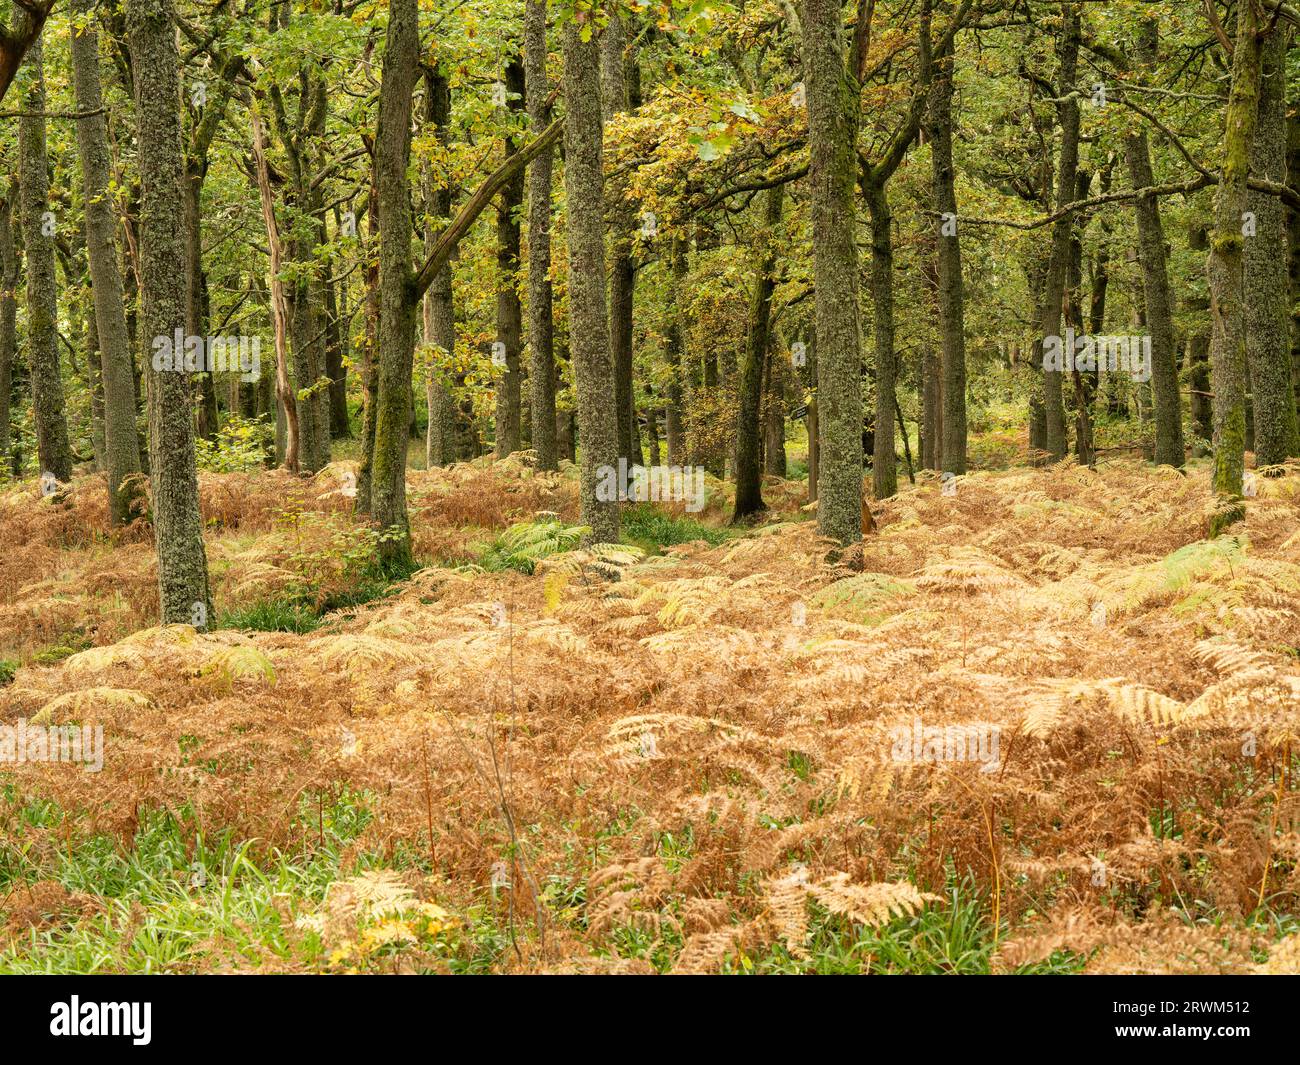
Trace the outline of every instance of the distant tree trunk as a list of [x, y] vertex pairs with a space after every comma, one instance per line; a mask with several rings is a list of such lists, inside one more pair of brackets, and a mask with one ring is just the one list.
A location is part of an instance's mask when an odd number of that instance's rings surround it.
[[873, 322], [876, 352], [875, 399], [875, 432], [872, 467], [874, 497], [879, 500], [891, 497], [897, 493], [897, 476], [894, 425], [896, 398], [897, 357], [895, 350], [893, 274], [892, 218], [886, 184], [878, 180], [866, 184], [866, 198], [871, 221], [871, 277], [874, 313]]
[[323, 285], [326, 308], [326, 375], [330, 378], [329, 395], [329, 415], [330, 431], [332, 439], [343, 439], [351, 436], [347, 403], [346, 332], [343, 302], [344, 284], [327, 280]]
[[373, 468], [378, 387], [378, 347], [380, 307], [377, 250], [378, 238], [377, 183], [373, 163], [367, 221], [366, 264], [364, 275], [364, 319], [365, 327], [362, 361], [362, 421], [356, 495], [354, 509], [356, 514], [370, 514], [373, 478]]
[[[171, 336], [184, 325], [184, 291], [176, 266], [184, 262], [182, 185], [183, 165], [180, 135], [179, 92], [179, 60], [172, 0], [130, 0], [127, 11], [136, 90], [139, 153], [141, 230], [140, 257], [142, 334], [147, 338]], [[152, 511], [159, 564], [161, 619], [164, 624], [187, 623], [204, 628], [213, 618], [196, 474], [194, 440], [185, 375], [149, 367], [148, 407], [153, 494]]]
[[686, 236], [679, 234], [673, 237], [671, 257], [671, 276], [668, 284], [669, 297], [666, 351], [669, 368], [669, 379], [665, 421], [666, 445], [669, 465], [681, 465], [685, 458], [683, 367], [685, 356], [685, 331], [683, 321], [684, 290], [687, 272]]
[[[522, 324], [518, 282], [521, 241], [520, 215], [524, 200], [525, 172], [520, 170], [507, 182], [498, 202], [496, 231], [497, 243], [496, 315], [497, 339], [504, 347], [505, 366], [498, 382], [496, 400], [495, 457], [501, 460], [520, 448], [521, 440], [521, 378]], [[525, 105], [525, 73], [518, 56], [512, 55], [505, 66], [505, 89], [513, 97], [508, 104], [511, 111], [522, 111]], [[514, 138], [506, 138], [506, 158], [518, 150]]]
[[[554, 355], [553, 288], [550, 277], [551, 261], [551, 210], [554, 151], [547, 149], [535, 158], [528, 170], [528, 246], [529, 328], [532, 441], [538, 470], [557, 469], [556, 369]], [[551, 121], [551, 109], [548, 105], [549, 87], [546, 75], [547, 46], [546, 31], [547, 0], [526, 0], [524, 29], [526, 98], [531, 128], [539, 134]]]
[[380, 233], [379, 284], [378, 380], [371, 503], [373, 520], [378, 527], [393, 534], [382, 546], [383, 559], [392, 566], [410, 563], [410, 535], [407, 513], [405, 476], [414, 346], [414, 306], [410, 260], [412, 231], [407, 173], [410, 152], [412, 95], [419, 66], [418, 6], [416, 0], [391, 0], [375, 144], [378, 221]]
[[609, 327], [605, 303], [605, 240], [603, 178], [602, 122], [598, 46], [595, 39], [595, 10], [581, 6], [564, 29], [564, 95], [568, 112], [564, 131], [569, 263], [568, 286], [570, 337], [583, 461], [580, 480], [581, 519], [594, 542], [617, 542], [619, 535], [619, 497], [608, 490], [619, 454]]
[[[952, 108], [954, 59], [950, 53], [935, 63], [929, 101], [928, 123], [931, 147], [933, 191], [940, 235], [937, 242], [937, 292], [942, 345], [942, 385], [940, 389], [942, 410], [942, 445], [938, 457], [943, 470], [955, 474], [964, 474], [967, 468], [966, 359], [964, 333], [964, 297], [955, 187], [955, 169], [952, 152], [953, 126]], [[877, 415], [877, 427], [888, 424]]]
[[[1300, 453], [1288, 331], [1290, 296], [1288, 289], [1286, 227], [1282, 203], [1276, 195], [1248, 189], [1247, 210], [1254, 214], [1256, 231], [1244, 244], [1244, 325], [1254, 413], [1256, 465], [1263, 467], [1277, 465]], [[1250, 173], [1280, 184], [1287, 183], [1286, 60], [1290, 31], [1286, 23], [1279, 23], [1264, 41], [1258, 117], [1251, 148]]]
[[769, 344], [766, 361], [767, 365], [764, 420], [764, 469], [767, 474], [785, 478], [788, 472], [785, 448], [785, 394], [786, 368], [784, 358]]
[[[1077, 337], [1087, 332], [1084, 320], [1082, 300], [1083, 265], [1083, 236], [1090, 217], [1081, 211], [1075, 215], [1071, 238], [1069, 264], [1067, 276], [1066, 317], [1067, 325], [1073, 328]], [[1096, 459], [1091, 406], [1091, 396], [1087, 381], [1088, 371], [1079, 367], [1077, 362], [1072, 371], [1075, 402], [1075, 451], [1079, 464], [1094, 467]], [[1091, 173], [1080, 170], [1076, 177], [1075, 200], [1086, 199], [1089, 193], [1092, 179]]]
[[[1155, 463], [1182, 469], [1185, 461], [1173, 319], [1173, 306], [1167, 270], [1165, 239], [1156, 197], [1145, 197], [1134, 201], [1144, 296], [1151, 339], [1152, 384], [1155, 412]], [[1136, 190], [1155, 185], [1146, 130], [1142, 127], [1140, 132], [1126, 139], [1125, 148], [1131, 183]], [[1143, 24], [1140, 54], [1144, 65], [1154, 69], [1156, 24], [1149, 20]]]
[[764, 368], [770, 340], [771, 301], [776, 282], [775, 274], [777, 253], [776, 230], [781, 220], [784, 186], [779, 184], [766, 192], [763, 224], [760, 228], [754, 256], [755, 272], [744, 358], [740, 370], [736, 457], [736, 485], [733, 522], [739, 521], [765, 508], [761, 493], [763, 425], [761, 416]]
[[[818, 527], [821, 534], [845, 545], [862, 539], [862, 441], [861, 356], [858, 314], [855, 184], [859, 97], [857, 77], [846, 69], [841, 6], [836, 0], [804, 0], [802, 11], [802, 49], [809, 119], [817, 357], [817, 393], [821, 467], [818, 484]], [[891, 425], [892, 407], [883, 424]]]
[[1261, 76], [1261, 53], [1256, 7], [1250, 2], [1238, 4], [1237, 28], [1219, 182], [1215, 194], [1214, 226], [1207, 266], [1212, 327], [1211, 350], [1215, 458], [1213, 486], [1220, 503], [1208, 530], [1212, 538], [1245, 515], [1241, 503], [1244, 473], [1246, 360], [1243, 313], [1243, 214], [1247, 205], [1247, 177], [1251, 142], [1254, 134]]
[[12, 181], [7, 189], [0, 189], [0, 470], [12, 469], [11, 406], [14, 362], [17, 348], [16, 325], [17, 298], [16, 294], [19, 272], [19, 264], [13, 236], [13, 207], [16, 196], [17, 184]]
[[279, 410], [284, 422], [283, 465], [292, 472], [299, 471], [300, 431], [296, 394], [289, 377], [287, 344], [288, 314], [281, 276], [282, 260], [282, 244], [274, 211], [274, 203], [265, 155], [265, 140], [257, 111], [250, 111], [256, 174], [263, 219], [269, 247], [269, 270], [270, 302], [276, 362], [276, 394]]
[[[433, 347], [426, 382], [426, 467], [445, 466], [457, 461], [456, 410], [449, 383], [453, 372], [456, 337], [452, 267], [449, 262], [437, 275], [424, 297], [423, 312], [424, 343]], [[450, 83], [444, 71], [425, 71], [425, 122], [432, 126], [441, 144], [448, 143], [451, 115]], [[451, 190], [444, 182], [436, 181], [431, 166], [426, 174], [429, 221], [425, 229], [426, 254], [431, 251], [437, 234], [445, 224], [451, 209]]]
[[71, 481], [72, 463], [60, 367], [57, 327], [58, 316], [55, 256], [55, 217], [49, 206], [49, 185], [45, 127], [45, 90], [42, 43], [38, 39], [27, 53], [32, 75], [23, 100], [24, 117], [19, 120], [19, 177], [21, 189], [23, 242], [26, 253], [29, 359], [37, 449], [42, 472], [52, 474], [61, 482]]
[[[632, 463], [639, 458], [633, 409], [633, 308], [635, 276], [631, 252], [631, 228], [622, 199], [621, 186], [608, 189], [608, 210], [611, 217], [609, 263], [609, 327], [615, 383], [618, 454]], [[608, 4], [608, 22], [601, 35], [601, 66], [600, 77], [604, 117], [608, 119], [636, 104], [632, 97], [633, 85], [637, 84], [635, 54], [629, 51], [625, 23], [616, 4]]]
[[[1075, 89], [1080, 41], [1080, 8], [1076, 2], [1063, 6], [1064, 26], [1058, 52], [1060, 62], [1058, 92], [1061, 133], [1061, 146], [1057, 169], [1056, 204], [1058, 209], [1070, 201], [1075, 189], [1079, 154], [1080, 109]], [[1070, 238], [1074, 220], [1069, 214], [1054, 222], [1051, 256], [1041, 317], [1041, 334], [1038, 351], [1041, 356], [1041, 341], [1049, 336], [1060, 336], [1062, 303], [1068, 267]], [[1051, 369], [1043, 365], [1044, 448], [1053, 460], [1065, 458], [1067, 448], [1063, 385], [1063, 368]]]
[[[109, 160], [105, 117], [98, 113], [77, 121], [77, 135], [82, 164], [87, 258], [92, 287], [94, 330], [98, 345], [103, 396], [104, 465], [106, 469], [110, 524], [116, 528], [130, 522], [132, 502], [139, 495], [141, 486], [135, 479], [141, 470], [137, 435], [133, 359], [127, 327], [122, 281], [117, 262], [116, 225], [109, 188]], [[89, 16], [81, 32], [70, 35], [77, 110], [94, 113], [102, 109], [97, 29], [91, 0], [77, 0], [73, 7], [78, 16]]]

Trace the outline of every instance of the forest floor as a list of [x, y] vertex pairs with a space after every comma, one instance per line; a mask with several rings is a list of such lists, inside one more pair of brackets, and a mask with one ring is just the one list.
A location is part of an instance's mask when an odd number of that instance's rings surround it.
[[351, 518], [344, 463], [305, 481], [277, 472], [201, 475], [217, 619], [205, 627], [156, 627], [155, 563], [147, 530], [108, 539], [102, 480], [81, 478], [63, 505], [43, 500], [34, 481], [0, 493], [0, 725], [103, 725], [103, 768], [40, 762], [0, 764], [0, 971], [262, 971], [1215, 972], [1296, 971], [1300, 964], [1300, 790], [1300, 475], [1261, 480], [1234, 535], [1204, 540], [1212, 500], [1203, 467], [1184, 477], [1129, 461], [974, 473], [946, 488], [930, 473], [873, 509], [879, 532], [840, 557], [819, 540], [802, 483], [769, 479], [767, 525], [728, 528], [726, 486], [716, 482], [700, 515], [667, 504], [628, 507], [623, 550], [576, 551], [576, 470], [540, 475], [518, 458], [410, 474], [417, 571], [397, 582], [377, 575], [373, 536]]

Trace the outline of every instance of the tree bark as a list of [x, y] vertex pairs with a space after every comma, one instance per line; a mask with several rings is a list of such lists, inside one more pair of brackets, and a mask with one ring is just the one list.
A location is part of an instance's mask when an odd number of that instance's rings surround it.
[[894, 321], [892, 219], [886, 184], [882, 181], [871, 181], [865, 189], [871, 224], [871, 279], [873, 299], [876, 373], [875, 386], [873, 469], [873, 494], [876, 499], [889, 498], [897, 493], [897, 470], [894, 427], [897, 367]]
[[605, 295], [605, 234], [603, 178], [603, 132], [595, 10], [581, 6], [564, 29], [564, 92], [568, 114], [565, 127], [565, 179], [569, 218], [567, 238], [569, 257], [568, 289], [571, 355], [576, 392], [578, 426], [583, 454], [580, 485], [581, 519], [593, 542], [617, 542], [619, 535], [619, 491], [612, 499], [607, 485], [619, 456], [613, 370]]
[[292, 472], [299, 471], [300, 429], [296, 394], [289, 379], [287, 342], [288, 313], [281, 275], [282, 263], [282, 243], [274, 211], [274, 199], [270, 184], [265, 152], [265, 139], [259, 118], [255, 109], [251, 113], [255, 167], [263, 220], [268, 240], [270, 300], [276, 362], [276, 398], [285, 423], [284, 466]]
[[[846, 545], [862, 539], [862, 410], [855, 202], [856, 144], [859, 116], [859, 88], [856, 75], [846, 69], [841, 6], [836, 0], [804, 0], [802, 11], [802, 48], [809, 119], [817, 354], [817, 393], [820, 446], [818, 525], [821, 534]], [[891, 408], [884, 424], [893, 424]]]
[[[424, 296], [423, 309], [424, 343], [432, 347], [429, 372], [426, 377], [426, 467], [445, 466], [457, 461], [456, 410], [450, 382], [453, 373], [456, 337], [452, 268], [449, 262], [442, 268]], [[426, 120], [434, 129], [441, 145], [448, 144], [451, 113], [450, 85], [446, 74], [441, 69], [425, 73]], [[447, 223], [451, 208], [451, 190], [444, 181], [436, 181], [431, 166], [426, 176], [428, 184], [426, 191], [428, 221], [425, 228], [426, 251], [432, 251], [438, 231]]]
[[[639, 460], [633, 400], [633, 325], [635, 274], [632, 258], [631, 227], [623, 200], [623, 186], [615, 185], [608, 189], [607, 208], [610, 217], [609, 282], [609, 330], [612, 349], [617, 421], [618, 454], [632, 463]], [[632, 98], [632, 85], [637, 82], [635, 53], [629, 49], [624, 16], [613, 3], [607, 5], [608, 21], [601, 35], [601, 65], [600, 78], [604, 121], [637, 105]]]
[[[504, 348], [505, 367], [497, 382], [495, 441], [495, 456], [499, 461], [519, 449], [521, 441], [521, 371], [522, 323], [518, 284], [521, 241], [520, 214], [524, 200], [525, 172], [520, 168], [506, 184], [498, 201], [496, 234], [497, 240], [496, 318], [497, 340]], [[505, 68], [505, 89], [513, 97], [508, 104], [511, 111], [521, 111], [525, 105], [525, 76], [523, 67], [517, 56], [511, 56]], [[518, 150], [514, 138], [507, 138], [505, 150], [507, 160]]]
[[[967, 467], [966, 358], [964, 332], [964, 294], [952, 143], [953, 139], [952, 99], [954, 59], [951, 53], [935, 62], [929, 102], [928, 123], [931, 148], [933, 192], [939, 227], [937, 246], [937, 298], [942, 341], [940, 402], [942, 424], [941, 447], [933, 449], [942, 469], [953, 474], [965, 474]], [[877, 427], [883, 425], [877, 414]]]
[[414, 345], [414, 312], [417, 295], [413, 290], [410, 264], [412, 232], [407, 172], [409, 164], [412, 97], [418, 66], [418, 9], [416, 0], [391, 0], [375, 144], [378, 220], [380, 235], [379, 276], [378, 384], [371, 500], [373, 522], [388, 534], [381, 551], [386, 564], [400, 567], [410, 563], [410, 535], [406, 501], [405, 475]]
[[1212, 538], [1243, 516], [1242, 498], [1246, 425], [1245, 410], [1246, 364], [1243, 305], [1243, 217], [1247, 204], [1246, 182], [1257, 113], [1261, 70], [1261, 52], [1256, 8], [1252, 1], [1238, 4], [1237, 29], [1220, 173], [1215, 199], [1214, 223], [1207, 269], [1211, 308], [1211, 369], [1214, 398], [1214, 465], [1213, 486], [1220, 503], [1208, 529]]
[[106, 469], [110, 524], [117, 528], [132, 520], [131, 507], [141, 488], [135, 479], [140, 472], [140, 457], [137, 436], [133, 356], [126, 324], [123, 286], [117, 263], [116, 223], [111, 200], [106, 124], [102, 109], [98, 38], [91, 0], [77, 0], [73, 9], [80, 16], [89, 16], [82, 31], [71, 35], [75, 98], [78, 110], [92, 113], [76, 123], [82, 166], [87, 256], [92, 288], [95, 333], [97, 337], [103, 398], [104, 464]]
[[[557, 469], [556, 370], [554, 354], [553, 286], [551, 279], [551, 210], [554, 152], [548, 149], [536, 157], [528, 168], [528, 247], [529, 329], [532, 442], [538, 470]], [[547, 0], [526, 0], [524, 32], [525, 93], [531, 128], [539, 134], [551, 120], [551, 110], [548, 105], [549, 89], [546, 76], [547, 42], [546, 32]]]
[[[172, 337], [184, 324], [184, 280], [178, 276], [177, 265], [184, 262], [182, 184], [183, 169], [179, 106], [179, 60], [172, 0], [129, 0], [128, 20], [136, 89], [141, 197], [140, 277], [142, 335], [146, 338]], [[163, 623], [188, 623], [204, 628], [213, 617], [200, 510], [188, 384], [184, 373], [149, 369], [148, 408], [153, 495], [152, 511], [159, 564], [161, 618]]]
[[7, 189], [0, 189], [0, 470], [12, 470], [11, 403], [14, 363], [17, 347], [16, 321], [19, 266], [13, 231], [13, 208], [17, 192], [17, 182], [12, 181]]
[[57, 329], [58, 308], [55, 257], [55, 217], [49, 206], [49, 186], [45, 123], [45, 90], [42, 43], [37, 39], [27, 56], [31, 69], [29, 86], [23, 98], [24, 117], [19, 120], [19, 176], [21, 191], [23, 242], [26, 255], [29, 359], [37, 449], [42, 472], [51, 474], [60, 482], [71, 481], [72, 463], [60, 366]]
[[[1076, 182], [1078, 169], [1080, 113], [1078, 99], [1075, 94], [1080, 40], [1080, 8], [1076, 2], [1063, 7], [1064, 29], [1059, 48], [1060, 65], [1058, 91], [1061, 132], [1061, 146], [1057, 169], [1056, 204], [1058, 208], [1071, 201]], [[1068, 268], [1069, 249], [1073, 220], [1069, 214], [1054, 222], [1052, 249], [1041, 316], [1041, 335], [1038, 352], [1041, 357], [1042, 338], [1060, 335], [1063, 298]], [[1064, 459], [1067, 448], [1062, 369], [1048, 369], [1043, 365], [1044, 448], [1053, 460]]]
[[[1253, 404], [1256, 466], [1276, 466], [1300, 454], [1288, 330], [1290, 296], [1287, 269], [1286, 223], [1282, 204], [1278, 196], [1251, 189], [1247, 195], [1247, 210], [1255, 217], [1255, 235], [1248, 238], [1244, 248], [1244, 325]], [[1250, 154], [1250, 174], [1281, 184], [1287, 183], [1287, 111], [1286, 58], [1291, 30], [1280, 22], [1262, 44], [1259, 108]]]
[[763, 425], [761, 416], [764, 368], [770, 340], [771, 304], [774, 290], [777, 252], [776, 230], [780, 223], [785, 186], [777, 185], [766, 191], [763, 221], [757, 236], [754, 258], [755, 271], [745, 352], [739, 374], [736, 459], [736, 488], [732, 521], [737, 522], [765, 508], [761, 492], [763, 469], [762, 457]]

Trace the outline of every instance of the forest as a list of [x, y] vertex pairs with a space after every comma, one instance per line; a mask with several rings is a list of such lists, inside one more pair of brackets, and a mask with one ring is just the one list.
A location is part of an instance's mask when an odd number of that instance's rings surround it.
[[1300, 974], [1300, 179], [1300, 3], [1242, 0], [0, 0], [0, 973], [561, 974]]

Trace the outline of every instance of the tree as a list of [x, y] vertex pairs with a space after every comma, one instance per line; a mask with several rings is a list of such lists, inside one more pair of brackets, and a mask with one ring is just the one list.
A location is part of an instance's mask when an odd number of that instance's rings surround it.
[[573, 19], [564, 29], [564, 93], [568, 112], [565, 128], [565, 181], [568, 206], [569, 306], [571, 348], [576, 391], [579, 444], [583, 452], [580, 487], [582, 521], [594, 542], [617, 542], [619, 534], [618, 496], [600, 490], [599, 482], [613, 470], [619, 455], [615, 409], [614, 368], [611, 358], [605, 296], [605, 236], [603, 180], [603, 129], [594, 0], [578, 0]]
[[739, 521], [765, 508], [761, 493], [763, 467], [763, 426], [761, 415], [764, 370], [771, 338], [771, 309], [776, 280], [776, 230], [781, 220], [784, 186], [777, 185], [765, 193], [765, 207], [762, 224], [755, 240], [754, 262], [755, 270], [745, 351], [740, 371], [736, 458], [736, 488], [733, 521]]
[[[141, 284], [141, 331], [144, 338], [171, 338], [184, 324], [184, 279], [178, 276], [177, 264], [184, 262], [182, 183], [184, 168], [180, 134], [178, 57], [173, 0], [130, 0], [127, 11], [135, 82], [141, 188], [140, 280]], [[156, 369], [149, 367], [148, 411], [153, 523], [159, 564], [161, 622], [206, 625], [213, 614], [200, 510], [188, 381], [183, 373]]]
[[[551, 225], [553, 166], [553, 151], [547, 150], [538, 155], [528, 169], [528, 250], [529, 331], [532, 440], [539, 470], [557, 469], [556, 410], [556, 371], [554, 358], [553, 288], [551, 278]], [[542, 131], [551, 119], [550, 95], [546, 72], [547, 47], [546, 28], [547, 0], [526, 0], [524, 27], [524, 55], [525, 91], [530, 124], [535, 132]]]
[[810, 176], [812, 199], [820, 469], [818, 479], [818, 528], [822, 535], [846, 545], [861, 539], [862, 424], [861, 359], [858, 312], [855, 187], [859, 84], [856, 64], [846, 67], [840, 3], [836, 0], [804, 0], [801, 13], [803, 54], [809, 122]]
[[1209, 528], [1212, 537], [1245, 515], [1242, 505], [1246, 424], [1245, 409], [1246, 364], [1243, 302], [1243, 219], [1247, 202], [1247, 174], [1258, 109], [1261, 62], [1258, 15], [1254, 0], [1244, 0], [1238, 5], [1237, 28], [1232, 59], [1232, 73], [1207, 269], [1211, 307], [1211, 370], [1214, 399], [1214, 466], [1213, 485], [1219, 504]]
[[19, 126], [20, 175], [23, 238], [26, 255], [29, 358], [38, 454], [42, 472], [53, 475], [59, 482], [69, 482], [72, 475], [72, 454], [69, 442], [57, 333], [58, 304], [55, 253], [56, 214], [50, 209], [45, 122], [45, 89], [42, 42], [36, 40], [29, 52], [30, 80], [23, 102], [24, 113]]
[[39, 40], [45, 22], [54, 7], [55, 0], [26, 0], [16, 6], [14, 23], [11, 28], [0, 22], [0, 100], [4, 99], [26, 54]]
[[[1265, 467], [1281, 464], [1289, 457], [1300, 455], [1295, 394], [1292, 387], [1288, 321], [1291, 294], [1288, 289], [1285, 210], [1277, 195], [1251, 188], [1247, 194], [1247, 212], [1254, 220], [1254, 234], [1247, 237], [1244, 248], [1243, 308], [1247, 359], [1253, 401], [1256, 465]], [[1250, 152], [1250, 174], [1284, 185], [1287, 180], [1287, 93], [1286, 58], [1291, 36], [1290, 27], [1281, 23], [1263, 40], [1258, 115]]]
[[[423, 309], [424, 343], [430, 347], [430, 364], [426, 380], [426, 467], [446, 466], [457, 459], [455, 404], [448, 381], [454, 361], [456, 330], [451, 268], [449, 263], [438, 274], [424, 296]], [[450, 84], [442, 69], [426, 69], [424, 75], [426, 102], [425, 119], [434, 129], [440, 145], [447, 146], [451, 116]], [[451, 190], [445, 178], [438, 180], [431, 164], [426, 163], [426, 198], [425, 251], [432, 252], [439, 230], [446, 224], [451, 208]]]
[[[1176, 362], [1172, 296], [1169, 284], [1165, 238], [1157, 199], [1151, 195], [1135, 197], [1134, 203], [1147, 321], [1151, 336], [1152, 379], [1155, 407], [1155, 463], [1183, 468], [1185, 457], [1181, 420], [1181, 402]], [[1125, 139], [1125, 150], [1131, 183], [1135, 189], [1151, 188], [1155, 183], [1151, 165], [1148, 136], [1144, 128]], [[1149, 69], [1155, 65], [1157, 28], [1154, 20], [1146, 20], [1140, 29], [1139, 61]]]
[[[941, 455], [937, 456], [943, 470], [953, 474], [965, 474], [967, 437], [965, 328], [961, 252], [952, 145], [953, 137], [952, 109], [954, 58], [950, 53], [939, 61], [923, 80], [931, 80], [927, 125], [931, 145], [932, 177], [939, 235], [936, 249], [937, 299], [942, 340]], [[924, 34], [923, 45], [928, 51], [930, 34]]]
[[[496, 429], [495, 452], [498, 459], [506, 457], [521, 446], [521, 369], [522, 321], [518, 285], [518, 276], [521, 242], [520, 213], [522, 209], [525, 183], [524, 171], [520, 168], [506, 184], [497, 206], [497, 288], [496, 311], [497, 341], [502, 347], [504, 370], [497, 387]], [[523, 67], [517, 56], [512, 55], [506, 63], [504, 85], [512, 112], [521, 111], [525, 105], [525, 77]], [[506, 160], [518, 150], [513, 137], [507, 137], [505, 143]]]
[[79, 33], [74, 29], [71, 46], [77, 107], [86, 115], [77, 122], [77, 136], [82, 165], [87, 258], [92, 285], [94, 331], [98, 347], [103, 395], [104, 457], [107, 477], [110, 523], [119, 527], [132, 519], [132, 504], [139, 494], [140, 457], [135, 420], [134, 366], [125, 314], [123, 286], [117, 260], [116, 223], [111, 203], [109, 157], [100, 78], [98, 38], [92, 0], [76, 0], [72, 9], [83, 22]]

